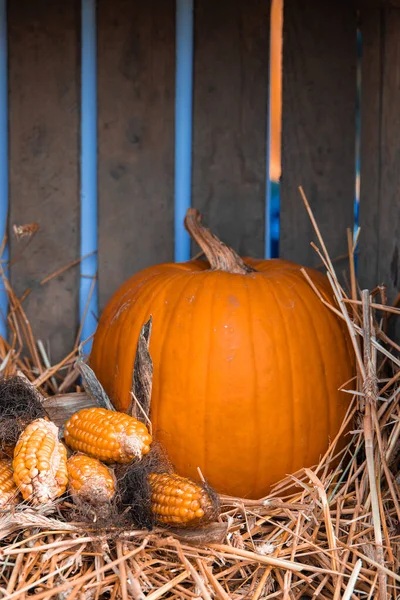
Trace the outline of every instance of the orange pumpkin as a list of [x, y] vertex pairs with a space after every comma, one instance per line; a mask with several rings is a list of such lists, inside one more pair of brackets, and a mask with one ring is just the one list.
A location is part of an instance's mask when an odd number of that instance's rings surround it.
[[[165, 446], [178, 474], [196, 479], [198, 466], [212, 487], [221, 493], [256, 499], [267, 494], [271, 485], [295, 470], [314, 465], [338, 431], [348, 407], [348, 396], [337, 389], [354, 375], [353, 355], [342, 323], [319, 299], [296, 264], [279, 259], [267, 260], [242, 259], [201, 225], [200, 214], [194, 209], [189, 209], [185, 223], [192, 236], [204, 250], [208, 261], [191, 261], [181, 264], [164, 264], [148, 268], [126, 281], [110, 300], [100, 318], [89, 362], [117, 409], [126, 411], [131, 401], [130, 391], [138, 337], [144, 322], [153, 317], [150, 351], [154, 366], [151, 411], [154, 437]], [[307, 268], [309, 275], [326, 298], [332, 298], [327, 278], [318, 272]]]

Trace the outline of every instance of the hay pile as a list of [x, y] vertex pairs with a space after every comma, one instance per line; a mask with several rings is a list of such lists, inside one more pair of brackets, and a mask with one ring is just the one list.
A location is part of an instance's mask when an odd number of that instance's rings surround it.
[[[307, 203], [304, 199], [319, 239], [318, 252], [326, 268], [337, 303], [331, 307], [345, 322], [350, 332], [358, 367], [358, 378], [344, 385], [352, 400], [343, 427], [354, 417], [355, 428], [348, 436], [348, 446], [337, 454], [335, 439], [318, 466], [295, 473], [276, 485], [269, 497], [255, 501], [221, 497], [222, 512], [217, 523], [191, 532], [156, 529], [131, 530], [70, 521], [71, 507], [63, 498], [49, 507], [37, 509], [21, 504], [12, 511], [0, 514], [0, 590], [5, 598], [25, 598], [32, 594], [37, 599], [148, 599], [166, 598], [219, 600], [280, 598], [295, 600], [302, 598], [340, 599], [361, 598], [398, 598], [400, 594], [400, 443], [400, 372], [399, 347], [387, 335], [388, 328], [400, 309], [386, 305], [385, 287], [359, 293], [354, 274], [354, 246], [350, 243], [350, 293], [346, 294], [341, 286]], [[6, 282], [11, 306], [10, 326], [14, 337], [11, 345], [0, 339], [0, 371], [6, 376], [24, 373], [45, 396], [60, 394], [73, 387], [79, 374], [74, 366], [78, 355], [78, 348], [57, 365], [50, 366], [42, 345], [36, 343], [20, 302]], [[88, 401], [77, 387], [75, 400]], [[22, 358], [22, 351], [27, 352], [29, 358]]]

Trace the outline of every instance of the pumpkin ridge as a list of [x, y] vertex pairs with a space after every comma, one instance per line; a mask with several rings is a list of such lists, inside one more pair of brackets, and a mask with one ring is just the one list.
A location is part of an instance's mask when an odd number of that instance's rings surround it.
[[[321, 355], [321, 352], [317, 352], [316, 357], [320, 368], [323, 373], [322, 379], [325, 390], [325, 396], [327, 399], [327, 403], [325, 399], [325, 406], [328, 410], [326, 411], [327, 417], [327, 422], [325, 425], [325, 430], [326, 438], [328, 441], [331, 424], [331, 412], [332, 400], [327, 387], [327, 376], [325, 360]], [[296, 296], [298, 301], [304, 307], [304, 312], [307, 316], [307, 321], [308, 327], [313, 336], [313, 340], [319, 343], [320, 339], [318, 332], [318, 328], [315, 326], [314, 315], [310, 312], [308, 303], [299, 292], [295, 285], [292, 290]], [[310, 418], [311, 403], [307, 403], [308, 411], [308, 415]], [[312, 389], [312, 394], [313, 404], [315, 401], [315, 391]], [[325, 308], [321, 302], [321, 310]], [[329, 327], [330, 329], [330, 322]]]
[[[115, 333], [113, 337], [112, 332], [113, 331], [112, 324], [114, 320], [115, 311], [112, 320], [111, 319], [110, 327], [106, 329], [105, 338], [102, 347], [102, 352], [106, 348], [111, 334], [113, 353], [113, 362], [115, 366], [115, 374], [111, 382], [111, 398], [118, 397], [119, 395], [118, 383], [119, 375], [119, 368], [121, 349], [119, 342], [120, 338], [124, 331], [124, 327], [125, 323], [129, 318], [129, 310], [126, 310], [124, 316], [122, 314], [121, 327], [117, 328], [117, 334], [116, 339], [114, 342]], [[120, 304], [116, 312], [120, 312], [121, 305]], [[124, 300], [121, 297], [122, 304]], [[101, 360], [103, 358], [101, 355]]]
[[[160, 280], [160, 273], [158, 273], [149, 288], [145, 288], [145, 292], [141, 292], [140, 301], [140, 305], [139, 311], [143, 313], [142, 319], [143, 323], [148, 319], [151, 313], [150, 300], [153, 304], [160, 294], [167, 291], [169, 284], [174, 284], [175, 280], [179, 278], [183, 273], [178, 271], [173, 275], [170, 273], [162, 273], [164, 286]], [[130, 343], [126, 344], [124, 342], [133, 338], [132, 331], [135, 327], [137, 317], [137, 313], [134, 318], [130, 318], [125, 327], [119, 327], [119, 332], [117, 345], [120, 349], [120, 355], [122, 355], [122, 361], [123, 365], [127, 365], [126, 356], [126, 347], [131, 348], [131, 365], [129, 369], [125, 366], [124, 371], [119, 373], [118, 381], [121, 382], [125, 377], [125, 372], [131, 373], [133, 368], [136, 355], [137, 344], [141, 330], [137, 331], [136, 339], [134, 346]], [[129, 402], [132, 400], [129, 395]], [[121, 337], [126, 339], [121, 341]], [[119, 392], [117, 396], [122, 396]], [[121, 389], [121, 383], [118, 388]], [[123, 397], [119, 398], [124, 401]], [[128, 386], [130, 390], [131, 385]], [[150, 346], [151, 348], [151, 339]]]
[[289, 357], [286, 373], [289, 375], [288, 380], [290, 381], [289, 388], [292, 401], [289, 408], [290, 416], [288, 416], [290, 423], [290, 435], [294, 442], [293, 444], [290, 444], [290, 471], [293, 472], [293, 466], [295, 463], [294, 454], [294, 450], [297, 440], [296, 441], [295, 420], [293, 406], [294, 389], [293, 370], [293, 357], [291, 348], [287, 341], [288, 339], [288, 331], [285, 319], [282, 310], [281, 304], [275, 292], [275, 282], [270, 279], [270, 288], [281, 318], [282, 325], [285, 331], [285, 337], [286, 357]]
[[[197, 273], [195, 273], [191, 281], [195, 282], [196, 286], [194, 291], [194, 295], [196, 298], [196, 303], [193, 310], [191, 312], [191, 323], [201, 322], [201, 314], [199, 317], [196, 313], [199, 308], [202, 312], [201, 300], [199, 303], [199, 299], [201, 296], [201, 292], [205, 292], [207, 288], [204, 282], [204, 279], [197, 279], [196, 277]], [[185, 387], [190, 395], [193, 388], [192, 378], [197, 379], [198, 375], [197, 371], [189, 368], [186, 371], [186, 383]], [[196, 353], [196, 345], [193, 350], [193, 342], [197, 340], [194, 335], [189, 335], [189, 346], [187, 350], [187, 356], [192, 358]], [[203, 457], [204, 470], [206, 471], [205, 458]], [[194, 331], [194, 328], [190, 327], [191, 331]]]
[[[352, 359], [349, 350], [347, 339], [342, 337], [341, 333], [343, 333], [342, 323], [338, 318], [337, 323], [333, 318], [332, 320], [333, 314], [329, 308], [322, 305], [322, 308], [330, 313], [329, 318], [324, 321], [329, 332], [329, 337], [333, 339], [337, 349], [341, 349], [341, 354], [347, 354], [347, 360], [351, 363]], [[329, 400], [329, 408], [328, 413], [329, 427], [327, 431], [327, 440], [331, 438], [332, 425], [335, 421], [332, 411], [334, 410], [335, 399], [332, 397], [335, 393], [333, 389], [329, 390], [327, 383], [327, 381], [332, 379], [332, 374], [327, 373], [325, 363], [323, 363], [324, 375], [324, 382], [327, 396]], [[327, 295], [327, 290], [323, 288], [319, 281], [313, 281], [321, 293], [323, 292]], [[338, 387], [343, 385], [346, 381], [340, 381]], [[330, 369], [331, 373], [335, 371], [331, 365]], [[343, 395], [346, 393], [337, 391], [336, 393]], [[331, 303], [333, 298], [328, 296]], [[318, 329], [317, 334], [317, 339], [319, 343]], [[316, 293], [312, 290], [314, 294]]]
[[[122, 363], [123, 366], [122, 371], [118, 371], [118, 375], [114, 379], [117, 389], [117, 395], [121, 401], [126, 401], [121, 395], [121, 381], [125, 379], [125, 371], [131, 372], [133, 368], [135, 360], [137, 347], [140, 331], [137, 334], [135, 344], [126, 344], [126, 340], [133, 339], [132, 330], [135, 326], [135, 320], [128, 310], [127, 315], [118, 329], [117, 341], [115, 343], [116, 348], [119, 349], [116, 364]], [[160, 286], [159, 273], [151, 282], [147, 282], [148, 286], [144, 288], [145, 290], [141, 299], [142, 311], [144, 312], [149, 310], [149, 301], [153, 293]], [[128, 362], [125, 359], [127, 347], [131, 349], [131, 365], [129, 370], [125, 365]], [[130, 299], [133, 299], [135, 305], [139, 298], [139, 294]], [[128, 391], [127, 401], [129, 406], [132, 399]], [[150, 317], [144, 314], [142, 319], [143, 323]], [[131, 388], [131, 381], [129, 385], [129, 391]], [[119, 360], [122, 356], [122, 361]]]
[[[326, 435], [328, 441], [330, 435], [332, 423], [332, 414], [333, 400], [332, 395], [327, 385], [327, 372], [326, 361], [321, 357], [321, 353], [318, 353], [319, 363], [323, 372], [323, 380], [326, 396], [328, 400], [327, 420]], [[315, 338], [320, 346], [319, 328], [315, 326], [314, 318], [309, 308], [309, 304], [302, 297], [300, 293], [296, 292], [298, 297], [305, 307], [306, 314], [309, 315], [309, 322]], [[325, 321], [330, 332], [332, 335], [334, 332], [331, 326], [331, 319], [327, 318]], [[321, 301], [321, 310], [330, 310], [324, 306]], [[334, 336], [336, 340], [336, 334]]]
[[[159, 378], [162, 379], [163, 366], [167, 364], [165, 360], [166, 339], [169, 331], [169, 327], [174, 315], [176, 308], [180, 303], [183, 295], [191, 282], [195, 276], [195, 274], [188, 271], [178, 271], [175, 277], [168, 278], [166, 282], [167, 285], [160, 285], [160, 281], [158, 281], [159, 293], [157, 296], [163, 293], [167, 296], [170, 285], [167, 284], [175, 285], [176, 279], [188, 277], [188, 278], [183, 285], [179, 293], [175, 299], [174, 306], [170, 306], [170, 309], [168, 319], [164, 318], [163, 321], [163, 330], [162, 335], [159, 335], [158, 346], [158, 356], [153, 356], [154, 369], [158, 367], [159, 373]], [[153, 421], [155, 414], [151, 412], [150, 417]], [[151, 404], [158, 406], [158, 401]], [[151, 340], [150, 342], [150, 351], [151, 349]]]
[[[279, 357], [275, 349], [279, 346], [278, 341], [281, 337], [277, 334], [276, 329], [274, 326], [274, 321], [272, 321], [270, 326], [268, 330], [268, 334], [271, 341], [271, 344], [274, 350], [273, 355], [269, 358], [268, 367], [272, 361], [278, 363]], [[276, 303], [276, 299], [273, 293], [273, 288], [274, 284], [273, 280], [269, 277], [264, 277], [264, 273], [260, 272], [263, 276], [259, 279], [262, 283], [262, 295], [264, 298], [272, 296], [272, 300], [268, 301]], [[277, 398], [273, 397], [272, 402], [279, 402], [279, 397], [280, 391], [279, 389], [275, 391]], [[266, 403], [271, 402], [270, 398], [266, 396], [265, 401]]]
[[[121, 351], [119, 345], [119, 341], [125, 327], [119, 325], [124, 325], [129, 316], [129, 310], [126, 310], [124, 315], [116, 320], [116, 315], [120, 313], [121, 307], [124, 303], [127, 296], [131, 300], [131, 296], [128, 296], [129, 292], [129, 288], [127, 284], [134, 276], [134, 274], [126, 283], [127, 290], [122, 295], [118, 297], [118, 302], [113, 303], [114, 295], [112, 295], [107, 306], [99, 320], [96, 332], [92, 353], [99, 353], [99, 357], [96, 357], [98, 364], [105, 364], [105, 352], [107, 352], [107, 362], [115, 365], [115, 370], [114, 375], [110, 377], [110, 388], [105, 382], [102, 374], [98, 376], [100, 383], [108, 389], [108, 394], [112, 400], [119, 397], [119, 389], [115, 382], [118, 381], [118, 372], [119, 358]], [[113, 324], [117, 327], [117, 336], [115, 336]], [[110, 349], [112, 349], [113, 358], [110, 362]]]
[[[321, 377], [325, 391], [321, 396], [320, 400], [324, 405], [324, 413], [327, 418], [324, 421], [324, 437], [328, 444], [332, 419], [331, 412], [333, 402], [327, 386], [326, 353], [322, 357], [321, 352], [317, 352], [313, 359], [314, 361], [318, 361], [318, 365], [323, 375]], [[303, 306], [303, 310], [307, 318], [307, 323], [310, 335], [306, 342], [313, 347], [313, 344], [308, 341], [312, 336], [313, 343], [317, 342], [319, 348], [320, 337], [318, 334], [318, 328], [315, 324], [314, 314], [311, 313], [309, 309], [309, 304], [299, 291], [296, 286], [293, 286], [293, 291], [299, 303]], [[312, 405], [315, 405], [316, 400], [315, 395], [315, 391], [313, 388], [310, 392], [313, 401], [307, 404], [308, 412], [309, 417], [312, 409]], [[330, 318], [324, 319], [324, 323], [328, 322], [328, 328], [330, 329]], [[320, 310], [323, 311], [325, 308], [321, 302]], [[300, 283], [307, 283], [305, 279]], [[298, 273], [300, 282], [301, 273]], [[315, 459], [320, 461], [320, 456]], [[308, 291], [315, 292], [309, 288]]]
[[[123, 306], [128, 300], [132, 300], [131, 290], [128, 286], [127, 289], [119, 296], [118, 303], [114, 308], [112, 316], [110, 322], [111, 326], [119, 317], [120, 312]], [[156, 272], [151, 272], [146, 273], [146, 277], [141, 278], [140, 283], [136, 286], [136, 291], [140, 290], [146, 287], [151, 284], [152, 280], [159, 278], [159, 272], [155, 271]], [[134, 275], [130, 278], [132, 279], [136, 276]]]
[[[169, 307], [170, 307], [168, 319], [164, 318], [163, 323], [163, 327], [162, 334], [160, 330], [158, 341], [158, 356], [154, 358], [154, 364], [155, 368], [158, 367], [159, 371], [158, 379], [162, 381], [164, 378], [165, 369], [168, 363], [166, 359], [166, 353], [168, 349], [169, 334], [171, 330], [171, 324], [173, 321], [176, 314], [176, 310], [181, 306], [183, 297], [186, 293], [188, 288], [194, 279], [197, 273], [193, 273], [188, 271], [180, 273], [184, 278], [180, 288], [175, 297], [172, 305], [169, 299]], [[157, 421], [157, 413], [154, 413], [154, 421]], [[155, 401], [156, 406], [158, 407], [160, 403]], [[156, 390], [159, 395], [161, 390]], [[171, 418], [177, 418], [174, 414]]]
[[[252, 396], [255, 401], [255, 405], [253, 405], [252, 409], [257, 417], [257, 422], [260, 422], [259, 416], [260, 412], [260, 400], [258, 390], [259, 381], [257, 373], [257, 365], [256, 352], [253, 333], [254, 329], [253, 324], [253, 315], [252, 295], [248, 283], [248, 278], [244, 278], [243, 281], [244, 287], [246, 291], [247, 301], [248, 327], [249, 335], [249, 339], [253, 340], [251, 344], [251, 350], [253, 366], [253, 392]], [[257, 480], [261, 475], [261, 470], [262, 470], [260, 458], [261, 452], [260, 436], [256, 434], [254, 437], [254, 441], [257, 449], [257, 463], [255, 467], [257, 475]], [[260, 297], [262, 296], [260, 287], [256, 287], [256, 292]]]
[[[209, 439], [209, 432], [210, 424], [207, 425], [207, 418], [209, 411], [211, 394], [210, 392], [212, 360], [207, 360], [207, 367], [205, 389], [205, 396], [206, 400], [203, 404], [204, 407], [202, 419], [203, 423], [203, 429], [205, 433], [205, 440]], [[219, 282], [217, 277], [214, 276], [209, 279], [214, 280], [213, 290], [210, 294], [210, 299], [211, 309], [209, 312], [208, 333], [208, 356], [211, 357], [212, 353], [213, 343], [215, 336], [212, 335], [215, 309], [216, 303], [216, 289]], [[208, 461], [209, 459], [207, 449], [207, 442], [202, 445], [203, 449], [203, 464], [205, 473], [208, 473]], [[213, 271], [209, 272], [213, 274]]]
[[[163, 273], [159, 270], [151, 283], [147, 282], [147, 286], [144, 286], [145, 291], [141, 292], [142, 296], [138, 292], [138, 288], [136, 291], [135, 300], [141, 299], [141, 308], [138, 309], [143, 311], [142, 326], [149, 318], [152, 313], [151, 306], [153, 302], [156, 302], [160, 293], [164, 291], [164, 286], [160, 285], [160, 277], [169, 281], [174, 282], [179, 275], [179, 273], [173, 274], [169, 272]], [[140, 330], [136, 332], [136, 338], [134, 347], [131, 353], [130, 368], [126, 369], [129, 373], [133, 373], [136, 357], [137, 345], [139, 340]], [[133, 339], [132, 331], [135, 327], [135, 319], [131, 318], [128, 322], [128, 332], [122, 327], [119, 328], [122, 335], [127, 335], [128, 340]], [[120, 345], [122, 352], [125, 346], [122, 342]], [[151, 338], [150, 340], [150, 348], [151, 346]], [[127, 347], [131, 347], [130, 343]], [[133, 399], [130, 396], [130, 401]]]

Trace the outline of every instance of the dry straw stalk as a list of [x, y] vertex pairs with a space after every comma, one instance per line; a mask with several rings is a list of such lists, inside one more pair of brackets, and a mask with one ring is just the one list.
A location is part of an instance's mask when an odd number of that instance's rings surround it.
[[[335, 438], [318, 465], [291, 475], [274, 487], [269, 497], [258, 501], [221, 497], [222, 511], [217, 523], [190, 534], [180, 531], [160, 530], [119, 530], [115, 527], [101, 530], [83, 523], [69, 522], [69, 504], [62, 499], [44, 509], [35, 509], [23, 504], [14, 510], [0, 515], [0, 591], [6, 599], [25, 598], [34, 593], [37, 600], [53, 598], [157, 600], [161, 598], [223, 600], [283, 598], [289, 600], [317, 598], [324, 600], [347, 600], [357, 598], [395, 599], [400, 597], [400, 524], [399, 471], [400, 401], [398, 345], [390, 339], [387, 327], [400, 311], [395, 305], [389, 306], [384, 287], [359, 292], [355, 276], [353, 237], [348, 234], [350, 269], [349, 295], [345, 290], [334, 267], [302, 188], [303, 200], [315, 229], [319, 245], [315, 247], [330, 281], [336, 301], [330, 308], [344, 321], [349, 331], [358, 367], [357, 381], [344, 382], [344, 388], [352, 394], [346, 421], [354, 417], [356, 426], [348, 436], [348, 446], [339, 452]], [[12, 310], [9, 319], [11, 342], [0, 340], [0, 370], [8, 374], [20, 371], [41, 390], [47, 406], [63, 402], [68, 415], [68, 401], [86, 406], [91, 402], [85, 394], [59, 396], [55, 402], [48, 398], [55, 393], [72, 385], [78, 374], [74, 366], [79, 355], [77, 347], [59, 364], [51, 365], [41, 345], [37, 343], [21, 303], [4, 277]], [[314, 292], [325, 302], [314, 285]]]

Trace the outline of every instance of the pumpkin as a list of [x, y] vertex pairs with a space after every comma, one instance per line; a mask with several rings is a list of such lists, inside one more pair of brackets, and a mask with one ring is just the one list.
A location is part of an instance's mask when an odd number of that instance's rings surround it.
[[[241, 258], [203, 226], [198, 211], [189, 208], [185, 221], [186, 228], [204, 251], [208, 261], [194, 260], [179, 264], [171, 263], [149, 267], [133, 276], [116, 291], [102, 314], [94, 337], [90, 363], [98, 378], [118, 410], [126, 411], [131, 403], [132, 376], [138, 339], [143, 324], [153, 315], [150, 351], [154, 367], [151, 407], [153, 437], [164, 446], [178, 474], [192, 478], [198, 477], [198, 466], [211, 486], [220, 493], [249, 498], [259, 498], [268, 494], [272, 484], [300, 468], [313, 466], [328, 448], [330, 440], [337, 435], [348, 407], [348, 395], [338, 389], [354, 375], [354, 359], [346, 332], [340, 319], [322, 303], [297, 265], [281, 259], [261, 260]], [[332, 300], [331, 290], [325, 275], [307, 268], [309, 275], [326, 299]]]

